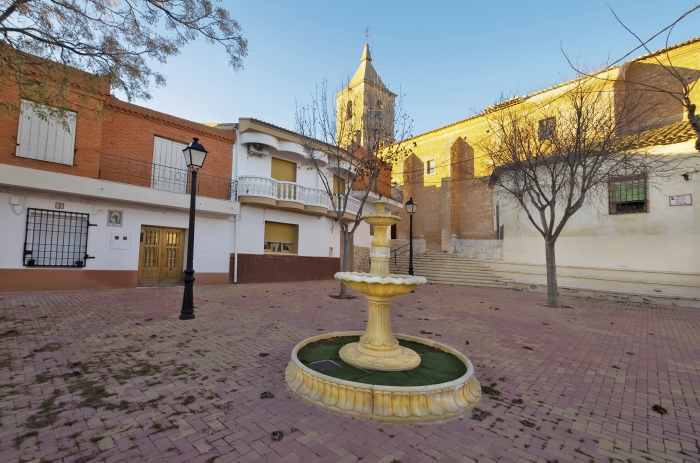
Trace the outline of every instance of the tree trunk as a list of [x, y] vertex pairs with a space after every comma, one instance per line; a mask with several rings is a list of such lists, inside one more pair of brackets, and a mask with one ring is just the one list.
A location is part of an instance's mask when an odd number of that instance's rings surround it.
[[[343, 241], [342, 271], [346, 272], [350, 271], [350, 239], [349, 234], [341, 233]], [[347, 288], [341, 281], [340, 285], [340, 289], [339, 298], [343, 299], [347, 298]]]
[[695, 114], [696, 108], [695, 104], [690, 104], [686, 107], [688, 111], [688, 120], [691, 126], [696, 133], [697, 137], [695, 143], [695, 149], [700, 152], [700, 116]]
[[555, 240], [545, 240], [546, 263], [547, 285], [548, 306], [553, 307], [559, 307], [558, 296], [559, 298], [556, 269], [555, 248]]

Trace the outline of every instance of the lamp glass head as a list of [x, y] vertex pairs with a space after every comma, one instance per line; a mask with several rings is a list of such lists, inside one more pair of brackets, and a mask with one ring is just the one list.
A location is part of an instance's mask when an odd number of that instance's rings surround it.
[[412, 197], [405, 203], [405, 208], [408, 214], [412, 215], [416, 212], [417, 206], [418, 205], [413, 202]]
[[198, 138], [193, 138], [193, 142], [190, 143], [183, 151], [184, 157], [185, 155], [186, 164], [189, 168], [193, 168], [198, 169], [202, 167], [204, 163], [206, 157], [208, 153], [204, 147], [198, 142]]

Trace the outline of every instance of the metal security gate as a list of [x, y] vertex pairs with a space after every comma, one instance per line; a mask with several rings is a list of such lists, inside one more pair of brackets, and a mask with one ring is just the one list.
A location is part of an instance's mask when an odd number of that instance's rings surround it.
[[87, 254], [87, 244], [89, 224], [89, 214], [51, 210], [28, 208], [23, 256], [23, 265], [30, 267], [85, 267], [87, 259], [94, 258]]
[[183, 269], [184, 235], [184, 230], [166, 228], [143, 226], [141, 230], [141, 238], [139, 259], [138, 280], [138, 285], [157, 285], [178, 284], [182, 283]]

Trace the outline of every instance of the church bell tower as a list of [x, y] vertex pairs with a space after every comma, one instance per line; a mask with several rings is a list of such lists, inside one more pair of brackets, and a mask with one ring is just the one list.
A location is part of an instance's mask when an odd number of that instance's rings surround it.
[[396, 94], [388, 90], [381, 80], [373, 65], [368, 43], [364, 45], [360, 66], [345, 89], [336, 95], [337, 107], [337, 117], [336, 136], [344, 146], [348, 146], [354, 141], [367, 149], [375, 149], [382, 143], [388, 144], [394, 142], [394, 115]]

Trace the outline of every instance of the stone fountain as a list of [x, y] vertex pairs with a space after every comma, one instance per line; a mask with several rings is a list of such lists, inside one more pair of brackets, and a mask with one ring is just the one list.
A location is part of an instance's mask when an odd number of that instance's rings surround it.
[[[371, 266], [369, 273], [339, 272], [334, 276], [351, 289], [366, 295], [369, 305], [367, 324], [365, 332], [342, 332], [328, 333], [306, 339], [295, 346], [285, 374], [288, 387], [304, 400], [333, 412], [371, 420], [404, 423], [419, 423], [441, 421], [461, 416], [476, 405], [481, 397], [481, 388], [474, 374], [474, 368], [468, 358], [455, 349], [432, 340], [406, 335], [395, 335], [391, 329], [390, 306], [393, 298], [411, 292], [418, 286], [427, 282], [425, 277], [389, 274], [390, 249], [386, 229], [401, 219], [384, 212], [385, 202], [376, 202], [375, 207], [376, 213], [361, 218], [375, 228], [370, 252]], [[456, 373], [445, 371], [434, 373], [435, 364], [421, 372], [422, 356], [442, 356], [442, 364], [451, 364]], [[336, 355], [336, 362], [331, 359], [310, 363], [306, 356], [314, 347], [328, 356]], [[328, 353], [329, 342], [343, 344], [335, 354]], [[357, 377], [354, 381], [341, 378], [342, 374]], [[431, 378], [433, 374], [443, 379], [438, 381]], [[424, 353], [420, 354], [406, 345], [411, 346]], [[422, 383], [415, 381], [416, 377], [422, 377]], [[402, 373], [412, 369], [410, 376]]]
[[340, 357], [346, 362], [358, 368], [387, 371], [409, 370], [419, 366], [421, 359], [412, 349], [400, 346], [391, 329], [390, 307], [393, 297], [412, 292], [418, 285], [427, 283], [426, 277], [402, 275], [393, 275], [389, 273], [390, 246], [387, 237], [387, 228], [400, 220], [400, 218], [384, 212], [385, 203], [375, 203], [376, 213], [361, 218], [374, 228], [374, 238], [371, 244], [370, 256], [371, 266], [369, 273], [339, 272], [335, 274], [335, 278], [340, 280], [348, 287], [367, 296], [369, 304], [369, 311], [366, 331], [359, 342], [345, 345], [340, 351]]

